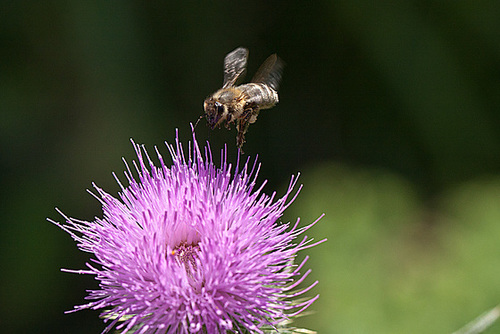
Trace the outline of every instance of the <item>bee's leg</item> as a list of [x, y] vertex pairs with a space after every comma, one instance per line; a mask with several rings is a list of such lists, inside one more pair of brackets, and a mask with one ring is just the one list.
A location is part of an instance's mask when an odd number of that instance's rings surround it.
[[250, 113], [247, 117], [248, 122], [251, 124], [255, 123], [257, 119], [257, 117], [259, 114], [259, 109], [254, 109], [252, 113]]
[[230, 126], [233, 122], [234, 124], [234, 119], [232, 115], [230, 114], [229, 114], [226, 119], [226, 121], [224, 125], [226, 129], [230, 130], [231, 128]]
[[237, 128], [238, 132], [237, 139], [237, 145], [240, 149], [241, 148], [245, 142], [245, 134], [247, 131], [250, 124], [255, 122], [258, 114], [259, 114], [259, 109], [254, 107], [249, 107], [244, 110], [244, 112], [241, 117], [237, 122]]
[[237, 121], [237, 132], [238, 130], [237, 139], [237, 147], [241, 149], [243, 145], [245, 142], [245, 134], [247, 131], [250, 124], [247, 119], [241, 119]]
[[246, 121], [248, 121], [248, 120], [254, 112], [254, 110], [257, 108], [252, 104], [247, 104], [244, 109], [240, 117], [239, 116], [240, 121], [242, 119]]

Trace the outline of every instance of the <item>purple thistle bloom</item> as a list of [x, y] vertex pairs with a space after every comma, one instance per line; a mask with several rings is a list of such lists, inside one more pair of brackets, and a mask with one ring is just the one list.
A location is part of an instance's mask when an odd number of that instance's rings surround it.
[[133, 163], [139, 177], [135, 179], [128, 165], [125, 173], [129, 186], [123, 186], [115, 175], [122, 191], [117, 199], [94, 185], [98, 195], [94, 195], [103, 205], [103, 217], [91, 222], [70, 218], [61, 213], [66, 220], [66, 224], [54, 223], [70, 234], [82, 251], [93, 253], [96, 258], [87, 263], [88, 270], [64, 270], [75, 273], [95, 275], [100, 284], [99, 290], [90, 290], [88, 298], [92, 302], [76, 307], [73, 311], [84, 309], [105, 309], [102, 315], [110, 323], [105, 332], [117, 325], [116, 329], [141, 333], [203, 333], [250, 332], [263, 333], [263, 328], [275, 329], [313, 303], [319, 296], [293, 301], [318, 283], [299, 290], [297, 286], [311, 272], [299, 273], [307, 259], [298, 265], [292, 264], [297, 252], [315, 245], [305, 235], [299, 243], [293, 243], [297, 237], [316, 223], [297, 229], [299, 218], [295, 224], [277, 222], [283, 212], [295, 198], [298, 192], [288, 200], [298, 179], [292, 177], [288, 190], [282, 198], [275, 200], [275, 192], [270, 196], [262, 193], [263, 184], [255, 190], [259, 166], [256, 161], [251, 166], [248, 161], [239, 170], [239, 158], [234, 171], [227, 161], [226, 149], [221, 151], [221, 168], [214, 166], [209, 146], [205, 147], [204, 159], [194, 136], [193, 147], [186, 158], [177, 135], [176, 146], [167, 144], [174, 163], [168, 168], [157, 149], [160, 167], [154, 165], [143, 146], [133, 143], [139, 161]]

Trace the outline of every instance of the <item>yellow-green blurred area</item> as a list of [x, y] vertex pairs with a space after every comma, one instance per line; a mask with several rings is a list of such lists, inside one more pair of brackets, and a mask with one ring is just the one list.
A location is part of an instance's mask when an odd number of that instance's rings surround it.
[[[191, 138], [190, 124], [202, 114], [202, 101], [221, 86], [223, 56], [240, 45], [250, 49], [248, 79], [268, 55], [276, 52], [286, 64], [277, 107], [262, 111], [257, 122], [250, 127], [244, 148], [246, 156], [258, 156], [262, 164], [260, 180], [269, 180], [264, 191], [284, 190], [291, 175], [300, 171], [303, 190], [284, 218], [287, 222], [299, 216], [304, 225], [327, 213], [307, 234], [318, 240], [326, 237], [329, 241], [300, 255], [310, 254], [308, 265], [314, 270], [306, 282], [321, 281], [309, 294], [322, 296], [297, 323], [320, 333], [451, 333], [500, 302], [500, 1], [316, 1], [240, 2], [54, 1], [2, 1], [0, 15], [0, 331], [8, 333], [100, 333], [104, 327], [96, 311], [84, 311], [66, 315], [62, 313], [84, 302], [85, 290], [98, 288], [94, 278], [59, 272], [60, 268], [83, 269], [90, 255], [78, 251], [74, 241], [44, 218], [62, 219], [54, 209], [55, 205], [70, 216], [90, 220], [102, 214], [98, 202], [84, 190], [94, 182], [114, 195], [119, 189], [110, 172], [123, 176], [122, 156], [131, 162], [134, 154], [129, 138], [144, 144], [152, 153], [155, 145], [167, 156], [163, 141], [174, 141], [176, 127], [184, 143]], [[203, 119], [195, 131], [201, 144], [208, 139], [216, 156], [226, 142], [232, 162], [236, 160], [235, 129], [208, 130]], [[500, 324], [496, 324], [485, 333], [500, 333]]]
[[[315, 306], [313, 315], [300, 319], [300, 323], [321, 333], [450, 333], [498, 303], [500, 266], [498, 238], [500, 234], [500, 178], [488, 177], [467, 182], [449, 189], [436, 197], [432, 205], [427, 205], [418, 198], [415, 186], [395, 174], [374, 169], [354, 168], [334, 163], [325, 163], [305, 170], [302, 180], [305, 186], [302, 197], [289, 213], [313, 220], [314, 213], [323, 211], [327, 214], [309, 234], [317, 237], [328, 236], [329, 242], [309, 251], [312, 277], [321, 279], [318, 292], [322, 295]], [[498, 325], [489, 331], [494, 334], [500, 329]]]

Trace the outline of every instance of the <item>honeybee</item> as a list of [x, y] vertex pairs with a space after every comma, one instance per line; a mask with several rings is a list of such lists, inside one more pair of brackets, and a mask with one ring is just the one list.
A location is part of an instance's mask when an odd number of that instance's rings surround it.
[[208, 126], [212, 129], [219, 127], [225, 122], [225, 127], [229, 129], [230, 124], [236, 122], [237, 136], [236, 140], [237, 147], [241, 148], [245, 142], [245, 133], [247, 132], [249, 125], [255, 122], [260, 110], [271, 108], [279, 102], [279, 100], [277, 92], [284, 64], [276, 54], [269, 56], [260, 67], [252, 79], [250, 83], [240, 85], [236, 87], [236, 82], [243, 77], [246, 71], [248, 52], [246, 48], [240, 47], [227, 54], [224, 60], [224, 76], [223, 87], [205, 100], [204, 105], [205, 116], [207, 120]]

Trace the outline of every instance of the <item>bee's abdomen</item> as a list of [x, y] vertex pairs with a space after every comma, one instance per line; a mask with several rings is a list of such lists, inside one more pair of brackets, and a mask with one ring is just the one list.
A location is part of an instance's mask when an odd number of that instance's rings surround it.
[[248, 83], [238, 87], [247, 98], [246, 101], [247, 103], [256, 105], [261, 109], [267, 109], [272, 107], [277, 104], [279, 100], [277, 92], [269, 86], [265, 84], [261, 83]]

